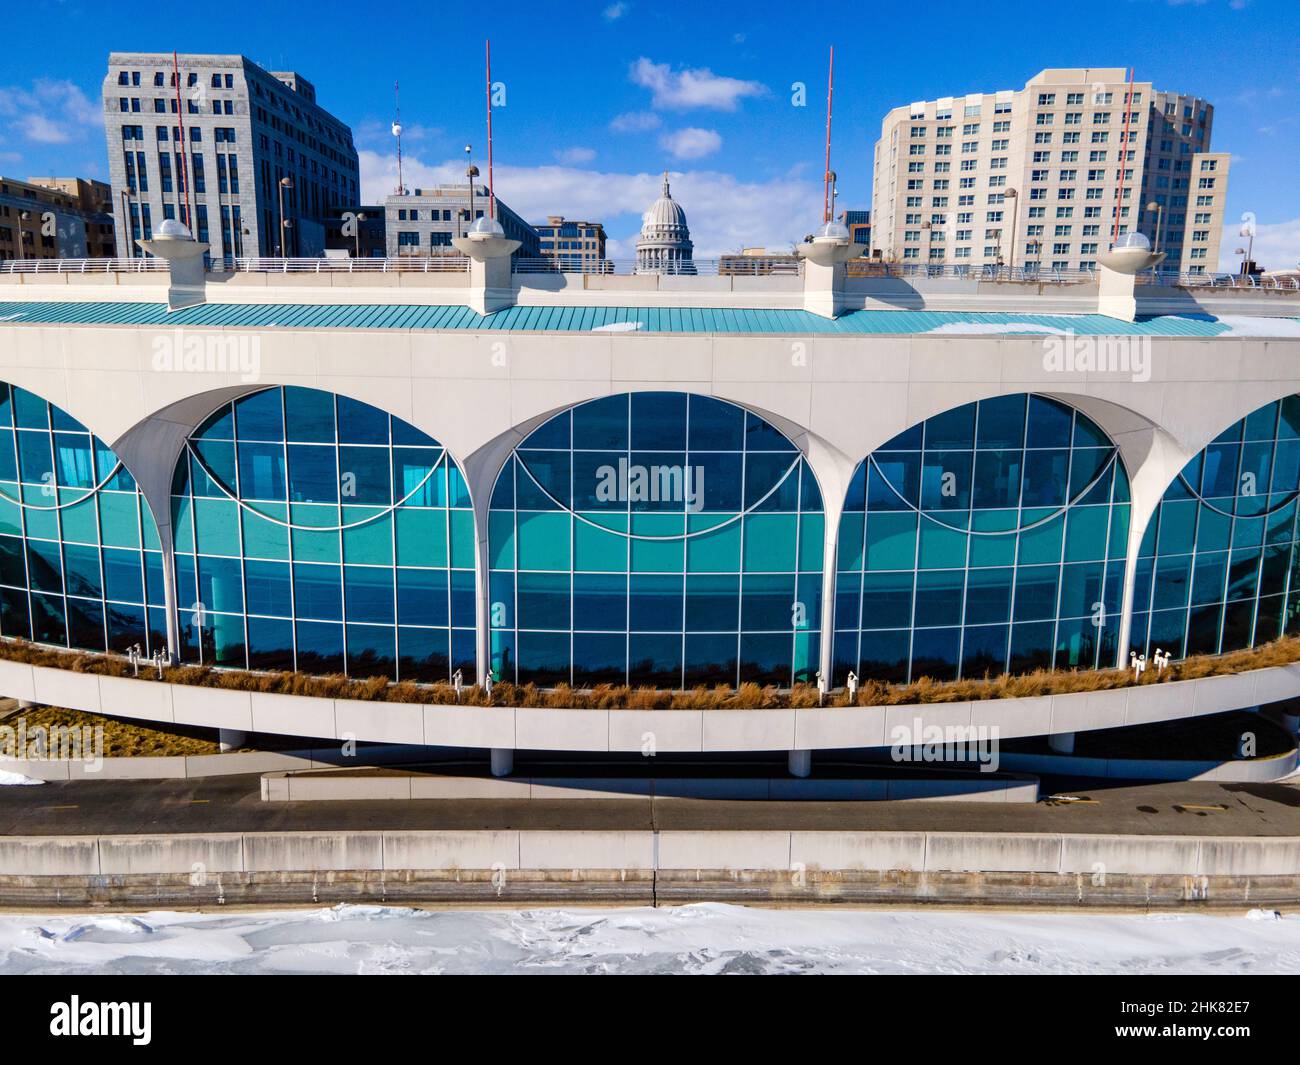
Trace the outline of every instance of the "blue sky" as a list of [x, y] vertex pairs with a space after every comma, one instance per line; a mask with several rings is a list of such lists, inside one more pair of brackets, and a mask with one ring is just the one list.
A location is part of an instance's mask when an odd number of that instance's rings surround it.
[[[494, 112], [498, 195], [532, 221], [552, 212], [603, 221], [615, 243], [612, 255], [628, 255], [641, 212], [657, 194], [659, 171], [670, 169], [702, 257], [749, 245], [786, 246], [810, 230], [820, 217], [827, 46], [836, 44], [835, 168], [842, 206], [869, 206], [871, 151], [887, 109], [914, 100], [1016, 87], [1047, 66], [1135, 66], [1140, 80], [1206, 97], [1216, 105], [1213, 148], [1234, 153], [1228, 208], [1236, 247], [1235, 220], [1246, 210], [1258, 216], [1257, 257], [1270, 269], [1300, 262], [1300, 37], [1295, 0], [1113, 0], [1085, 5], [1038, 2], [802, 5], [758, 0], [742, 5], [604, 0], [592, 3], [388, 4], [381, 8], [326, 2], [286, 6], [237, 1], [176, 7], [163, 18], [136, 3], [35, 0], [9, 11], [7, 38], [24, 46], [5, 49], [0, 64], [0, 174], [105, 176], [106, 154], [98, 101], [110, 50], [240, 52], [272, 69], [296, 69], [316, 85], [319, 101], [352, 126], [362, 158], [363, 192], [372, 201], [395, 186], [391, 123], [393, 81], [401, 79], [406, 185], [432, 184], [460, 173], [465, 142], [484, 156], [483, 38], [491, 29], [494, 81], [504, 82], [507, 105]], [[806, 86], [806, 106], [796, 106], [796, 82]]]

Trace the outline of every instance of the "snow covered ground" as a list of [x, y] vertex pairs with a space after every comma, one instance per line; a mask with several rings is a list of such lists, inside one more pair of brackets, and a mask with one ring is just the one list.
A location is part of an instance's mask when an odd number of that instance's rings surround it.
[[1300, 915], [1280, 917], [1264, 910], [1236, 916], [1189, 914], [1134, 915], [746, 908], [715, 903], [668, 908], [434, 911], [358, 905], [295, 911], [157, 912], [138, 915], [0, 915], [0, 973], [459, 973], [482, 972], [586, 973], [1300, 973]]

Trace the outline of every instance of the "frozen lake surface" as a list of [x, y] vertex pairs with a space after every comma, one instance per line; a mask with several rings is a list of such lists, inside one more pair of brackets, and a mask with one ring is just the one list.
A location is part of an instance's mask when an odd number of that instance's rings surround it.
[[893, 910], [763, 909], [714, 904], [662, 908], [483, 910], [434, 910], [356, 905], [306, 910], [37, 916], [0, 914], [0, 973], [682, 973], [1300, 973], [1300, 915], [1279, 917], [1268, 910], [1233, 916], [1194, 914], [1130, 915]]

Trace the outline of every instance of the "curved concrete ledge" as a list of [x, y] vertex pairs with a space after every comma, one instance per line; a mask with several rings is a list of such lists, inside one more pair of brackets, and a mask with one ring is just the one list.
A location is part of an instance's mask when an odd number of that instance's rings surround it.
[[1300, 761], [1300, 751], [1293, 750], [1274, 757], [1222, 761], [1204, 760], [1150, 759], [1123, 758], [1111, 759], [1079, 756], [1000, 752], [999, 763], [1002, 768], [1023, 772], [1108, 779], [1172, 781], [1179, 780], [1208, 780], [1230, 782], [1269, 782], [1281, 780], [1295, 773]]
[[912, 735], [929, 726], [995, 728], [1000, 739], [1114, 728], [1240, 710], [1300, 695], [1300, 663], [1227, 675], [1093, 692], [961, 702], [851, 708], [759, 710], [595, 710], [451, 706], [350, 700], [251, 692], [107, 676], [0, 660], [0, 692], [21, 700], [131, 719], [313, 738], [469, 748], [640, 753], [648, 744], [663, 753], [850, 749], [889, 746], [898, 727]]
[[269, 772], [261, 780], [261, 799], [270, 802], [441, 799], [487, 799], [542, 800], [567, 799], [636, 800], [659, 798], [690, 798], [749, 801], [939, 801], [1033, 803], [1039, 799], [1038, 778], [1013, 774], [953, 773], [923, 777], [885, 776], [854, 778], [724, 777], [514, 777], [507, 779], [439, 775], [432, 773], [399, 773], [360, 775], [324, 770]]

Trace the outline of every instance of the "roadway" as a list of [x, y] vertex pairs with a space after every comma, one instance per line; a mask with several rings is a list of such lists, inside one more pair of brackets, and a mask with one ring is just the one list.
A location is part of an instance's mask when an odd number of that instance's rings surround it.
[[910, 801], [906, 802], [734, 801], [700, 799], [400, 800], [262, 802], [258, 774], [183, 780], [63, 782], [0, 788], [0, 836], [102, 835], [168, 833], [396, 830], [570, 829], [575, 830], [722, 830], [1041, 832], [1233, 836], [1300, 836], [1300, 787], [1292, 783], [1246, 784], [1209, 782], [1106, 784], [1053, 781], [1042, 793], [1062, 792], [1086, 801], [1019, 804]]

